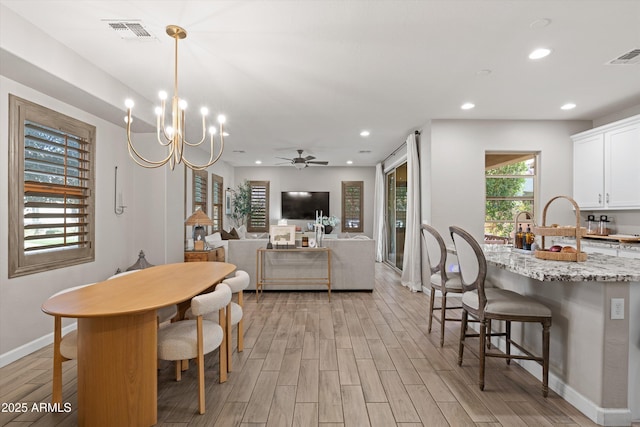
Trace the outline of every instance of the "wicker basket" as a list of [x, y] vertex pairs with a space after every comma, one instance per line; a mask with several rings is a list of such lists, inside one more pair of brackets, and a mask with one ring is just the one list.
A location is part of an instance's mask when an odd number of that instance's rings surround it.
[[[580, 226], [580, 210], [578, 205], [572, 198], [565, 196], [556, 196], [549, 200], [543, 209], [542, 226], [534, 227], [534, 234], [541, 236], [541, 249], [536, 250], [534, 256], [537, 258], [546, 260], [582, 262], [587, 260], [587, 254], [581, 251], [581, 245], [580, 240], [582, 236], [586, 235], [586, 228]], [[546, 226], [546, 216], [549, 205], [554, 201], [561, 198], [566, 199], [574, 206], [576, 217], [576, 227], [552, 227]], [[576, 241], [576, 253], [564, 252], [552, 252], [545, 249], [545, 236], [556, 236], [575, 237]]]

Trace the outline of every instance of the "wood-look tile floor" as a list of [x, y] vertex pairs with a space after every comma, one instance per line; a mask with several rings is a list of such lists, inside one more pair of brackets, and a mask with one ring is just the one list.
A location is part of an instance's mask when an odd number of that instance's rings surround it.
[[[587, 426], [596, 425], [552, 391], [546, 399], [541, 396], [540, 382], [518, 366], [496, 359], [488, 359], [485, 391], [477, 388], [477, 358], [467, 352], [462, 368], [456, 365], [459, 322], [448, 322], [444, 347], [440, 349], [438, 328], [427, 334], [428, 300], [424, 293], [413, 293], [400, 285], [398, 274], [384, 264], [377, 264], [374, 292], [333, 292], [329, 303], [326, 292], [265, 292], [257, 304], [254, 293], [245, 293], [245, 350], [233, 355], [233, 369], [226, 383], [218, 384], [217, 352], [206, 355], [206, 415], [197, 415], [197, 385], [196, 368], [186, 371], [181, 382], [175, 382], [173, 365], [167, 362], [160, 363], [158, 386], [158, 426], [176, 426], [404, 426]], [[0, 370], [0, 402], [50, 402], [52, 353], [49, 346]], [[75, 360], [64, 363], [64, 401], [71, 403], [71, 413], [0, 413], [0, 426], [75, 426], [77, 421], [76, 371]]]

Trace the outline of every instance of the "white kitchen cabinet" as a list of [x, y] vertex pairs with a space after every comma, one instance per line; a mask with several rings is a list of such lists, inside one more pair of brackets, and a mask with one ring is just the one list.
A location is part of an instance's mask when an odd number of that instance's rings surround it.
[[601, 132], [596, 134], [574, 139], [574, 170], [573, 197], [580, 208], [604, 208], [604, 136]]
[[628, 125], [605, 133], [605, 156], [605, 206], [611, 209], [640, 207], [640, 120]]
[[581, 208], [601, 210], [614, 209], [640, 209], [640, 116], [633, 117], [572, 136], [574, 143], [574, 187], [573, 198]]

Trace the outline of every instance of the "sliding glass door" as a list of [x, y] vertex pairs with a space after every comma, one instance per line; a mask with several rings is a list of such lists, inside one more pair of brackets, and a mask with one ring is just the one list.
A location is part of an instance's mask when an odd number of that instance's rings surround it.
[[407, 188], [407, 163], [403, 164], [390, 171], [386, 175], [386, 223], [388, 234], [386, 262], [399, 269], [402, 269], [404, 250], [406, 219], [406, 212], [407, 200], [406, 196]]

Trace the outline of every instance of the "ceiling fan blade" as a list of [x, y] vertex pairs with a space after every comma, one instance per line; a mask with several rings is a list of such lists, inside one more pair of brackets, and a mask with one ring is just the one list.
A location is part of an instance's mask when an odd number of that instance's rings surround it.
[[308, 161], [307, 164], [324, 165], [328, 165], [328, 161]]
[[304, 160], [307, 161], [315, 159], [315, 157], [310, 155], [306, 157], [305, 156]]
[[284, 160], [293, 161], [294, 159], [279, 157], [275, 157], [275, 158]]

